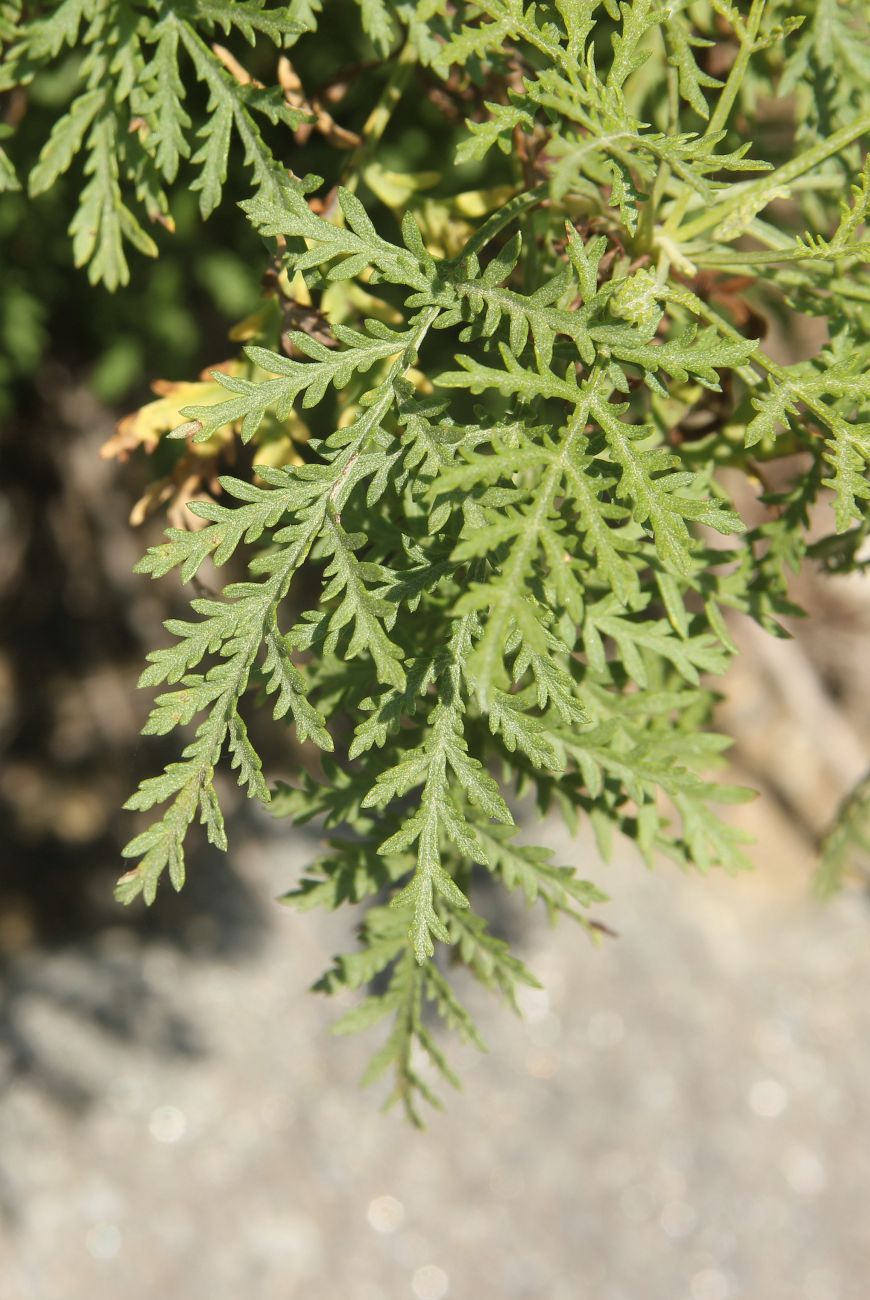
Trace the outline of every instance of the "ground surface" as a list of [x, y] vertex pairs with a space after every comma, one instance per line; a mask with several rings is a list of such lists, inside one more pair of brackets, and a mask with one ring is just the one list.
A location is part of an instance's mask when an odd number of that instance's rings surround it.
[[860, 894], [847, 895], [823, 911], [806, 895], [803, 850], [783, 819], [762, 844], [767, 869], [754, 878], [699, 880], [623, 862], [602, 870], [583, 844], [572, 852], [614, 895], [606, 916], [622, 937], [595, 949], [575, 929], [525, 925], [522, 947], [548, 990], [528, 997], [524, 1025], [472, 995], [491, 1047], [489, 1056], [455, 1053], [466, 1087], [422, 1135], [375, 1111], [376, 1097], [356, 1087], [367, 1044], [328, 1036], [329, 1006], [304, 991], [345, 935], [336, 921], [243, 902], [276, 893], [311, 853], [311, 841], [251, 840], [238, 852], [241, 882], [224, 879], [211, 911], [188, 910], [178, 933], [148, 938], [117, 925], [46, 953], [26, 946], [11, 967], [16, 1028], [32, 1055], [7, 1091], [0, 1122], [3, 1179], [2, 1288], [6, 1300], [404, 1300], [503, 1298], [507, 1300], [866, 1300], [870, 1252], [868, 1112], [870, 910]]

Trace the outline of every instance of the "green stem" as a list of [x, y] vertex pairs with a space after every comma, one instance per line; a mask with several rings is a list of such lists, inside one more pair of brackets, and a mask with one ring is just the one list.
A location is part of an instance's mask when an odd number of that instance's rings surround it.
[[380, 141], [403, 94], [413, 66], [416, 61], [416, 51], [410, 40], [400, 50], [388, 81], [375, 106], [370, 113], [361, 131], [361, 142], [349, 157], [344, 168], [343, 187], [353, 192], [357, 189], [364, 168], [373, 150]]
[[747, 252], [732, 251], [697, 255], [692, 260], [699, 266], [739, 268], [745, 266], [776, 264], [803, 261], [817, 261], [821, 262], [848, 257], [855, 257], [862, 261], [870, 260], [870, 241], [864, 241], [820, 253], [808, 249], [770, 250]]
[[[767, 0], [754, 0], [743, 34], [739, 51], [702, 138], [707, 138], [715, 132], [721, 131], [725, 126], [735, 99], [746, 73], [747, 66], [755, 48], [755, 42]], [[677, 228], [687, 209], [691, 196], [688, 190], [684, 190], [666, 224], [666, 232], [671, 235]]]
[[745, 35], [736, 58], [730, 70], [724, 87], [717, 101], [716, 106], [704, 133], [705, 138], [724, 129], [731, 111], [735, 99], [744, 79], [749, 61], [755, 49], [755, 44], [766, 4], [766, 0], [753, 0], [745, 31]]
[[[654, 245], [654, 235], [655, 219], [671, 175], [671, 167], [667, 161], [663, 161], [658, 169], [651, 194], [647, 202], [641, 210], [637, 243], [641, 251], [650, 251]], [[679, 94], [677, 70], [669, 65], [667, 71], [668, 105], [668, 134], [676, 134], [679, 126]], [[689, 191], [684, 192], [687, 197]]]
[[789, 161], [779, 168], [759, 179], [741, 187], [722, 202], [705, 211], [675, 232], [675, 238], [683, 244], [721, 222], [723, 218], [743, 204], [754, 205], [768, 193], [786, 186], [830, 157], [838, 154], [870, 131], [870, 112], [864, 115]]

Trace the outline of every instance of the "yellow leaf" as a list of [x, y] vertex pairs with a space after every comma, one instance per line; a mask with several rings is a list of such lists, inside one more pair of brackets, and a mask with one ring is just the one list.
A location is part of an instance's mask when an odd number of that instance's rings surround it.
[[414, 194], [422, 190], [430, 189], [440, 181], [442, 173], [435, 171], [428, 171], [417, 173], [400, 173], [389, 170], [374, 162], [366, 167], [363, 174], [365, 181], [377, 198], [393, 211], [403, 211], [408, 205]]
[[[158, 380], [151, 387], [158, 397], [122, 419], [116, 426], [116, 431], [102, 447], [100, 455], [104, 458], [127, 459], [131, 452], [142, 446], [147, 453], [152, 453], [164, 435], [183, 423], [181, 408], [194, 404], [209, 404], [225, 400], [226, 392], [205, 370], [198, 381], [174, 381]], [[214, 456], [215, 446], [227, 442], [231, 436], [230, 430], [223, 430], [204, 443], [191, 445], [191, 451], [204, 456]], [[246, 367], [242, 359], [233, 359], [209, 368], [233, 375], [241, 374]]]

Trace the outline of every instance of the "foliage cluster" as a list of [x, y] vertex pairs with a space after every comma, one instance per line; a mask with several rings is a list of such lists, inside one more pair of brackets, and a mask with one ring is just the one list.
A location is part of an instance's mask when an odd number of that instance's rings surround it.
[[[152, 899], [163, 874], [181, 888], [186, 834], [198, 818], [212, 843], [227, 847], [214, 771], [225, 756], [247, 793], [297, 821], [319, 820], [334, 838], [287, 900], [300, 908], [364, 905], [358, 950], [338, 958], [320, 987], [368, 990], [339, 1028], [392, 1024], [370, 1074], [393, 1071], [395, 1096], [416, 1120], [420, 1097], [434, 1101], [427, 1061], [452, 1081], [427, 1008], [468, 1041], [478, 1035], [449, 978], [457, 964], [510, 1001], [534, 978], [472, 905], [484, 875], [598, 932], [588, 909], [604, 895], [516, 831], [520, 799], [592, 827], [605, 857], [616, 833], [633, 840], [648, 863], [662, 853], [685, 868], [745, 867], [744, 838], [717, 809], [747, 795], [708, 776], [728, 742], [708, 729], [717, 677], [736, 651], [728, 623], [734, 611], [781, 635], [790, 574], [809, 561], [835, 573], [860, 568], [866, 553], [870, 417], [868, 248], [870, 35], [864, 5], [833, 0], [698, 0], [661, 9], [650, 0], [359, 0], [356, 65], [328, 64], [333, 32], [323, 2], [67, 0], [58, 5], [3, 5], [4, 87], [29, 86], [72, 51], [75, 89], [26, 182], [37, 195], [83, 158], [81, 199], [70, 229], [76, 261], [111, 290], [129, 279], [126, 245], [151, 256], [158, 248], [144, 221], [171, 230], [171, 188], [186, 166], [204, 218], [220, 203], [229, 157], [240, 155], [251, 179], [243, 211], [263, 242], [264, 302], [233, 331], [244, 350], [196, 384], [170, 389], [121, 428], [115, 450], [166, 448], [177, 459], [155, 499], [206, 480], [244, 444], [254, 447], [254, 473], [220, 476], [138, 568], [198, 585], [189, 617], [166, 623], [172, 642], [152, 654], [141, 685], [161, 688], [145, 731], [156, 735], [197, 724], [178, 761], [140, 787], [127, 807], [163, 812], [132, 839], [118, 897]], [[271, 791], [242, 715], [260, 703], [293, 729], [307, 756], [304, 775]], [[764, 333], [798, 334], [806, 317], [822, 322], [825, 344], [805, 361], [783, 363]], [[211, 590], [236, 551], [248, 556], [248, 577]], [[319, 86], [305, 84], [305, 67], [330, 68]], [[4, 185], [20, 184], [6, 161]]]

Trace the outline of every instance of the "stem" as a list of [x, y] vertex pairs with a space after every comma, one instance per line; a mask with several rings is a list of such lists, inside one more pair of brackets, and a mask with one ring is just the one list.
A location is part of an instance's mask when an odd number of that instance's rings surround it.
[[692, 260], [699, 266], [724, 266], [736, 268], [744, 266], [775, 264], [802, 261], [818, 261], [837, 260], [844, 257], [854, 256], [863, 261], [870, 260], [870, 241], [863, 241], [855, 244], [829, 250], [822, 254], [808, 249], [774, 250], [753, 251], [744, 253], [736, 251], [695, 255]]
[[704, 133], [704, 138], [724, 129], [737, 94], [744, 79], [749, 60], [754, 52], [755, 42], [760, 26], [767, 0], [753, 0], [746, 26], [745, 35], [736, 58], [730, 70], [724, 87], [717, 101], [716, 106]]
[[752, 204], [757, 199], [763, 199], [767, 191], [786, 186], [830, 157], [837, 154], [870, 131], [870, 113], [866, 113], [856, 121], [842, 128], [827, 139], [821, 141], [777, 169], [733, 192], [721, 203], [705, 211], [687, 224], [676, 231], [675, 238], [682, 242], [687, 242], [711, 227], [720, 223], [724, 217], [745, 203]]
[[404, 92], [412, 67], [416, 60], [416, 52], [410, 40], [400, 50], [388, 81], [376, 104], [370, 113], [361, 131], [362, 140], [347, 160], [344, 170], [343, 186], [353, 193], [357, 189], [362, 171], [375, 146], [379, 143]]
[[[754, 0], [742, 38], [739, 51], [717, 102], [716, 106], [703, 134], [704, 139], [724, 128], [740, 86], [744, 78], [749, 60], [754, 52], [756, 39], [767, 0]], [[684, 215], [692, 195], [685, 189], [666, 223], [666, 232], [672, 234], [677, 228]]]
[[[658, 169], [651, 194], [641, 212], [638, 233], [638, 246], [644, 251], [652, 250], [654, 243], [655, 218], [671, 174], [671, 167], [667, 161], [663, 161]], [[668, 103], [668, 134], [677, 134], [679, 122], [679, 94], [677, 70], [668, 64], [667, 75]], [[689, 191], [684, 190], [682, 195], [687, 196]]]

